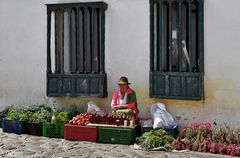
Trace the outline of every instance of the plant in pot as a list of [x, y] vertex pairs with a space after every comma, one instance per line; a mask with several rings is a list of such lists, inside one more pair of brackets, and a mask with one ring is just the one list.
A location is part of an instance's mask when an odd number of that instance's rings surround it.
[[20, 134], [25, 133], [25, 124], [27, 120], [28, 122], [29, 117], [31, 114], [24, 106], [20, 106], [16, 107], [17, 106], [11, 106], [8, 111], [7, 114], [6, 118], [3, 119], [3, 132], [13, 133]]
[[48, 122], [50, 119], [52, 114], [51, 111], [48, 110], [43, 107], [40, 108], [40, 109], [33, 113], [32, 114], [28, 122], [26, 122], [26, 132], [27, 134], [41, 136], [42, 134], [42, 126], [43, 122]]

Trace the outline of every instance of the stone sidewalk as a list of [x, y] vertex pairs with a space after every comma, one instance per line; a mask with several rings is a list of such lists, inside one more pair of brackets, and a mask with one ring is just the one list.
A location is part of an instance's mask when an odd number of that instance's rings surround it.
[[87, 158], [116, 158], [120, 157], [133, 158], [230, 158], [230, 156], [227, 156], [212, 154], [196, 152], [172, 152], [154, 151], [150, 151], [135, 150], [127, 145], [121, 145], [105, 144], [88, 142], [80, 141], [70, 141], [62, 139], [33, 136], [24, 134], [22, 135], [3, 133], [1, 128], [0, 130], [0, 158], [46, 158], [76, 158], [80, 157]]

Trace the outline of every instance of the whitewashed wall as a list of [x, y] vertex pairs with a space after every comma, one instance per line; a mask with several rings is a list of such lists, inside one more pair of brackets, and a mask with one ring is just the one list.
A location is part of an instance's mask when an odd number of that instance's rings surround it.
[[239, 74], [240, 66], [239, 62], [240, 54], [240, 17], [240, 0], [205, 0], [204, 40], [205, 48], [205, 93], [206, 99], [203, 101], [185, 101], [154, 99], [149, 99], [149, 4], [148, 0], [103, 0], [109, 5], [106, 14], [105, 59], [106, 72], [108, 76], [108, 98], [99, 99], [85, 98], [46, 98], [46, 39], [47, 29], [46, 8], [45, 4], [51, 3], [74, 2], [89, 2], [94, 0], [0, 0], [0, 109], [6, 106], [11, 105], [52, 103], [55, 99], [59, 105], [64, 106], [71, 104], [75, 104], [85, 106], [88, 101], [94, 101], [105, 110], [110, 110], [109, 103], [110, 105], [111, 95], [117, 87], [116, 83], [121, 75], [127, 75], [132, 84], [131, 87], [136, 90], [140, 109], [141, 115], [147, 114], [152, 103], [158, 102], [162, 102], [166, 104], [169, 111], [176, 117], [179, 124], [182, 125], [193, 122], [216, 122], [221, 124], [225, 122], [233, 127], [239, 127], [240, 121], [240, 72]]

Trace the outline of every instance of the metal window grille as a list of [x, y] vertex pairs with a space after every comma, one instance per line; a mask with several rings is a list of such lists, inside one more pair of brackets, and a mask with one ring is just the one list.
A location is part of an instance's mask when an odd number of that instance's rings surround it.
[[[160, 98], [187, 99], [201, 99], [203, 91], [203, 74], [204, 70], [203, 49], [203, 0], [150, 0], [150, 96]], [[194, 94], [191, 92], [196, 91]], [[194, 87], [196, 88], [189, 88]]]
[[104, 62], [105, 58], [104, 52], [105, 50], [104, 46], [105, 42], [105, 12], [107, 8], [107, 4], [103, 2], [91, 2], [87, 3], [74, 3], [52, 4], [47, 4], [47, 96], [106, 96], [106, 78]]
[[[48, 73], [104, 73], [104, 42], [105, 10], [107, 9], [107, 5], [102, 2], [97, 2], [93, 3], [82, 3], [60, 4], [47, 4], [48, 28], [48, 49]], [[66, 66], [67, 63], [70, 66]]]

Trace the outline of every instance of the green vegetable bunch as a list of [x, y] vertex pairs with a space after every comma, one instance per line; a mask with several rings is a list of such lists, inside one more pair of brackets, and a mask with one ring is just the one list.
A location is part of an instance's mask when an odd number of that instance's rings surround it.
[[49, 121], [52, 115], [52, 113], [48, 110], [42, 107], [43, 108], [39, 108], [41, 109], [37, 111], [38, 112], [33, 113], [30, 121], [34, 123], [47, 122]]
[[10, 109], [8, 111], [7, 115], [7, 119], [12, 120], [27, 121], [31, 115], [31, 112], [29, 111], [24, 107], [10, 107]]
[[56, 123], [67, 123], [69, 121], [68, 118], [68, 112], [59, 112], [61, 113], [57, 113], [53, 114], [56, 116]]
[[165, 130], [161, 129], [157, 129], [159, 130], [151, 130], [150, 132], [146, 132], [141, 136], [137, 138], [137, 144], [141, 146], [143, 149], [148, 150], [155, 148], [162, 147], [167, 151], [170, 151], [171, 149], [171, 144], [175, 139], [170, 135], [165, 132]]

